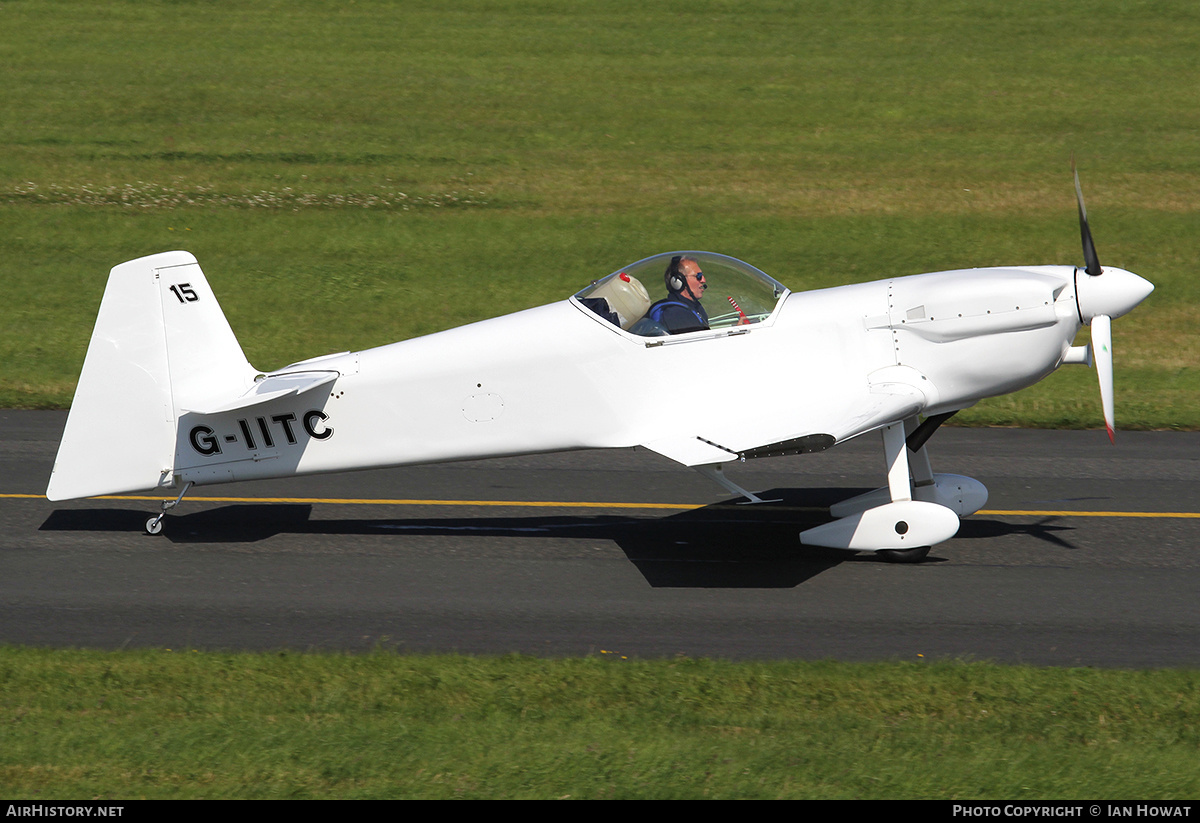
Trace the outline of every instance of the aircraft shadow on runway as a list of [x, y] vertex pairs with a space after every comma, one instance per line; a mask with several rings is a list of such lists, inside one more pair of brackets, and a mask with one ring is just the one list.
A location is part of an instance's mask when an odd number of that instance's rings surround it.
[[[142, 531], [148, 510], [110, 509], [61, 509], [53, 512], [39, 528], [49, 531], [131, 532], [131, 536], [180, 544], [256, 543], [279, 535], [381, 536], [431, 535], [472, 537], [565, 538], [613, 541], [654, 587], [791, 588], [845, 562], [886, 562], [874, 555], [800, 545], [798, 532], [829, 521], [828, 505], [867, 490], [854, 488], [819, 488], [815, 489], [773, 489], [759, 493], [773, 503], [746, 506], [728, 501], [665, 516], [577, 515], [530, 514], [522, 516], [341, 519], [313, 519], [310, 504], [233, 504], [168, 516], [163, 534], [151, 538]], [[1053, 532], [1070, 529], [1052, 525], [1049, 518], [1031, 526], [976, 518], [965, 520], [956, 539], [992, 538], [1019, 533], [1074, 549]], [[924, 563], [936, 563], [943, 559], [931, 554]]]
[[1058, 524], [1063, 519], [1057, 516], [1044, 516], [1035, 523], [1019, 524], [973, 516], [962, 521], [959, 532], [954, 539], [994, 539], [1008, 536], [1021, 535], [1035, 538], [1052, 544], [1057, 547], [1074, 550], [1080, 548], [1057, 533], [1063, 532], [1073, 532], [1077, 529], [1073, 526]]

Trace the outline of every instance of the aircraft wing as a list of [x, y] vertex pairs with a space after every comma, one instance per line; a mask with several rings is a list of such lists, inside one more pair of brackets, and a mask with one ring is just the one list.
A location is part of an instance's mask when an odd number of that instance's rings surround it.
[[917, 415], [928, 405], [928, 399], [924, 392], [904, 382], [873, 383], [869, 395], [871, 401], [855, 415], [846, 419], [845, 423], [831, 432], [838, 443]]
[[686, 466], [705, 465], [735, 461], [739, 459], [739, 454], [731, 449], [716, 444], [696, 436], [679, 435], [656, 439], [642, 445], [648, 449]]
[[849, 415], [830, 421], [816, 430], [812, 427], [797, 429], [793, 423], [733, 436], [716, 435], [712, 437], [677, 435], [654, 439], [640, 445], [688, 467], [734, 462], [740, 459], [824, 451], [838, 443], [917, 415], [928, 405], [928, 399], [925, 393], [906, 382], [876, 382], [871, 385], [866, 402]]

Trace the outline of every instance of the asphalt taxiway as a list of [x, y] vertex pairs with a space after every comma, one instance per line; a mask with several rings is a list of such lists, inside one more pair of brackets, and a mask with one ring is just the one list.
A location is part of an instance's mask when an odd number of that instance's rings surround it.
[[1200, 666], [1200, 432], [1119, 432], [1115, 448], [1103, 433], [943, 428], [929, 444], [936, 470], [972, 475], [990, 488], [989, 504], [919, 565], [895, 565], [869, 555], [800, 547], [797, 532], [828, 519], [828, 504], [884, 483], [880, 439], [872, 435], [816, 455], [761, 459], [726, 469], [735, 481], [781, 503], [743, 507], [701, 476], [642, 449], [545, 455], [200, 488], [167, 517], [163, 535], [148, 537], [142, 527], [161, 499], [114, 498], [50, 503], [43, 496], [66, 413], [0, 411], [0, 643], [59, 647], [447, 651], [495, 653], [869, 660], [959, 658], [1040, 664], [1139, 667]]

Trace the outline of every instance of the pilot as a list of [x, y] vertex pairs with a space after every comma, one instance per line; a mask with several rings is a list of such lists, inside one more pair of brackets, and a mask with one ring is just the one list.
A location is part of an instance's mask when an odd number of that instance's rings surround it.
[[669, 296], [652, 305], [646, 316], [660, 324], [671, 334], [676, 334], [709, 329], [708, 314], [699, 301], [707, 287], [704, 274], [699, 264], [694, 258], [678, 255], [673, 257], [664, 274], [664, 280]]

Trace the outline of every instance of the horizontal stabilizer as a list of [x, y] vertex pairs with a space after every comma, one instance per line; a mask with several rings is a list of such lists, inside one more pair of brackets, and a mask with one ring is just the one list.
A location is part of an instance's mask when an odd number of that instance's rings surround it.
[[185, 411], [200, 414], [213, 414], [251, 407], [284, 397], [302, 394], [335, 381], [340, 376], [338, 371], [307, 371], [269, 375], [256, 382], [252, 388], [240, 396], [224, 403], [204, 404], [204, 408], [192, 408]]

